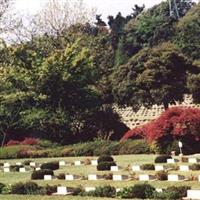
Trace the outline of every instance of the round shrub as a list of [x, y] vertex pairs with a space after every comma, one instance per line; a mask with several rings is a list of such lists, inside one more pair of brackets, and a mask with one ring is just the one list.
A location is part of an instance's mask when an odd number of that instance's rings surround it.
[[105, 162], [113, 162], [114, 160], [111, 156], [107, 155], [103, 155], [98, 158], [98, 163]]
[[156, 178], [161, 181], [167, 180], [168, 176], [168, 173], [165, 171], [158, 171], [156, 174]]
[[55, 170], [59, 169], [59, 162], [51, 162], [47, 163], [43, 163], [41, 166], [41, 169], [46, 169]]
[[157, 156], [155, 159], [155, 163], [166, 163], [167, 161], [167, 159], [171, 159], [172, 157], [168, 155], [159, 155], [161, 156]]
[[52, 170], [47, 169], [43, 169], [43, 170], [34, 171], [31, 176], [32, 181], [33, 180], [37, 180], [45, 178], [44, 177], [44, 175], [52, 175], [53, 177], [54, 173]]
[[169, 187], [166, 189], [161, 193], [159, 193], [155, 192], [154, 195], [154, 199], [164, 199], [169, 200], [167, 199], [174, 200], [181, 199], [186, 196], [187, 196], [187, 190], [188, 190], [191, 188], [187, 186], [182, 186], [178, 187], [172, 186], [173, 187]]
[[141, 199], [152, 198], [154, 194], [155, 190], [156, 189], [152, 186], [148, 184], [137, 184], [132, 187], [128, 187], [124, 188], [119, 192], [118, 191], [118, 196], [121, 198], [139, 198]]
[[21, 183], [17, 183], [11, 186], [11, 193], [14, 194], [26, 194], [30, 195], [34, 194], [38, 194], [39, 190], [39, 185], [38, 187], [37, 183], [31, 182], [23, 183], [19, 182]]
[[200, 170], [200, 164], [195, 163], [191, 165], [190, 168], [191, 170], [195, 171]]
[[143, 164], [141, 167], [142, 170], [155, 170], [155, 168], [154, 164]]
[[111, 166], [116, 166], [116, 163], [112, 161], [113, 162], [102, 162], [98, 163], [97, 168], [98, 171], [107, 171], [111, 169]]
[[64, 173], [60, 173], [57, 177], [58, 179], [63, 180], [65, 179], [65, 174]]
[[3, 189], [6, 185], [2, 183], [0, 183], [0, 195], [2, 193]]

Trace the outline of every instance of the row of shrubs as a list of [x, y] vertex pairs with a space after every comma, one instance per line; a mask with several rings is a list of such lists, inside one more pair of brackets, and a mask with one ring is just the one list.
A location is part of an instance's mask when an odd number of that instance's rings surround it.
[[11, 146], [5, 147], [0, 149], [0, 159], [4, 159], [25, 158], [32, 158], [51, 157], [55, 157], [88, 156], [97, 156], [105, 154], [114, 155], [137, 154], [147, 154], [154, 153], [151, 149], [149, 145], [144, 141], [146, 140], [130, 140], [123, 142], [112, 141], [98, 140], [94, 140], [96, 141], [82, 143], [59, 147], [61, 146], [54, 146], [47, 148], [46, 146], [45, 148], [41, 146], [33, 146], [23, 145]]
[[[191, 188], [186, 186], [176, 187], [170, 187], [166, 189], [162, 192], [158, 193], [154, 187], [148, 184], [144, 183], [145, 184], [137, 184], [133, 186], [124, 188], [122, 189], [118, 192], [116, 191], [115, 187], [109, 186], [110, 185], [97, 187], [94, 191], [87, 192], [86, 193], [82, 187], [74, 188], [70, 188], [70, 191], [71, 189], [73, 195], [87, 196], [100, 197], [108, 197], [113, 198], [118, 197], [126, 199], [130, 198], [151, 199], [166, 199], [175, 200], [180, 199], [186, 196], [187, 190]], [[58, 186], [51, 186], [47, 185], [42, 187], [43, 186], [38, 186], [37, 183], [32, 182], [22, 183], [21, 182], [15, 184], [11, 186], [0, 183], [0, 194], [11, 194], [32, 195], [37, 195], [35, 194], [44, 195], [50, 195], [54, 193], [56, 193], [57, 187]]]

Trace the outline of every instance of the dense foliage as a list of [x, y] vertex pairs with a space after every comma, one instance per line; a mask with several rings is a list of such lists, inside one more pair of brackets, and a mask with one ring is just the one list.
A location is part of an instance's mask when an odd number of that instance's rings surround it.
[[[54, 14], [58, 19], [62, 19], [58, 24], [51, 23], [45, 24], [43, 20], [51, 13], [51, 8], [47, 6], [43, 15], [38, 15], [40, 23], [35, 23], [33, 27], [24, 28], [17, 25], [18, 39], [17, 43], [11, 43], [7, 45], [6, 41], [0, 40], [0, 133], [1, 146], [5, 145], [10, 139], [22, 143], [27, 138], [44, 138], [62, 144], [69, 144], [88, 141], [98, 138], [106, 140], [119, 140], [128, 129], [119, 116], [113, 109], [113, 103], [122, 106], [131, 106], [137, 110], [141, 106], [150, 107], [154, 104], [163, 105], [167, 109], [169, 104], [173, 104], [177, 100], [182, 102], [184, 93], [189, 93], [193, 95], [195, 102], [199, 102], [200, 91], [199, 86], [200, 79], [199, 56], [199, 17], [200, 11], [199, 4], [195, 5], [191, 0], [175, 0], [179, 14], [173, 4], [170, 11], [167, 0], [149, 9], [137, 5], [133, 6], [132, 12], [124, 17], [120, 12], [115, 16], [108, 16], [108, 25], [101, 19], [101, 15], [96, 15], [96, 22], [92, 24], [91, 19], [84, 6], [70, 11], [70, 6], [60, 9], [56, 7]], [[2, 4], [2, 12], [0, 16], [2, 22], [9, 4]], [[196, 129], [190, 126], [192, 133], [188, 134], [193, 136], [195, 141], [197, 137]], [[63, 19], [64, 15], [70, 19], [69, 12], [74, 16], [74, 22]], [[1, 33], [8, 31], [7, 27], [0, 24]], [[153, 127], [158, 129], [156, 135], [161, 139], [160, 127]], [[154, 135], [148, 133], [148, 140], [155, 140]], [[84, 19], [80, 18], [84, 11]], [[180, 134], [173, 134], [177, 138]]]
[[166, 151], [161, 153], [170, 153], [170, 150], [175, 149], [175, 147], [168, 149], [171, 146], [173, 146], [173, 142], [176, 142], [176, 146], [178, 146], [178, 140], [181, 140], [183, 143], [183, 153], [190, 154], [196, 152], [200, 152], [199, 146], [200, 134], [199, 136], [200, 120], [200, 109], [190, 108], [178, 107], [174, 107], [170, 108], [166, 111], [157, 119], [131, 131], [129, 131], [123, 136], [122, 141], [131, 138], [138, 137], [138, 135], [146, 139], [151, 144], [155, 143], [159, 151]]

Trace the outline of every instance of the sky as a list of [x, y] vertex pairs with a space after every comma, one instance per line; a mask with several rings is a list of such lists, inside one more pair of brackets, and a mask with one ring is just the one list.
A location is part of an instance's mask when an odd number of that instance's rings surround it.
[[[145, 4], [146, 8], [152, 7], [152, 6], [161, 2], [163, 0], [82, 0], [86, 3], [85, 4], [92, 8], [96, 8], [97, 10], [97, 14], [102, 14], [102, 18], [105, 19], [106, 19], [108, 15], [115, 15], [120, 11], [123, 15], [130, 14], [132, 10], [131, 8], [136, 4], [141, 5]], [[16, 0], [16, 8], [21, 12], [32, 14], [36, 13], [39, 9], [41, 9], [48, 0]], [[63, 1], [65, 0], [61, 0], [59, 1]], [[74, 0], [70, 0], [72, 1]]]

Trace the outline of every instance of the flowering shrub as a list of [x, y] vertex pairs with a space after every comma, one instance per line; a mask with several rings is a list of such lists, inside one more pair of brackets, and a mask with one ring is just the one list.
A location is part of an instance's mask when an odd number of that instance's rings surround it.
[[19, 141], [15, 140], [11, 140], [5, 145], [8, 146], [12, 146], [19, 145], [21, 143]]
[[23, 141], [19, 144], [26, 145], [37, 145], [39, 142], [39, 140], [35, 138], [25, 138], [24, 141]]
[[22, 141], [12, 140], [8, 141], [8, 144], [7, 142], [6, 146], [21, 145], [37, 145], [39, 142], [39, 140], [35, 138], [26, 138]]
[[[187, 149], [190, 153], [193, 153], [193, 149], [196, 148], [200, 151], [199, 147], [200, 135], [200, 109], [193, 108], [179, 107], [172, 107], [167, 110], [160, 115], [157, 119], [146, 124], [142, 126], [129, 131], [122, 137], [121, 142], [130, 138], [137, 138], [138, 136], [142, 137], [148, 141], [148, 143], [152, 144], [156, 142], [159, 146], [161, 143], [161, 146], [167, 148], [168, 144], [172, 144], [176, 140], [182, 140], [185, 145]], [[170, 151], [169, 147], [167, 151]], [[173, 146], [174, 149], [174, 145]]]

